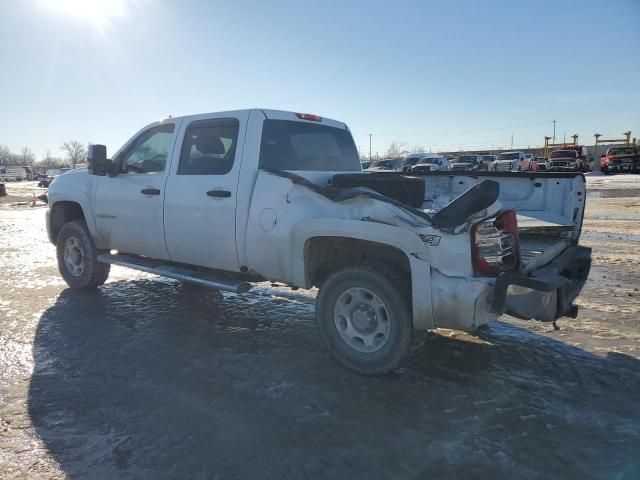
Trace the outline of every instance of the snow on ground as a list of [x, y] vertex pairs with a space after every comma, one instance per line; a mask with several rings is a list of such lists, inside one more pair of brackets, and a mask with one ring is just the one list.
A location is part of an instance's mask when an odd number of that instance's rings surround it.
[[600, 172], [590, 172], [585, 174], [588, 188], [601, 188], [605, 187], [612, 188], [640, 188], [640, 174], [627, 174], [605, 175]]

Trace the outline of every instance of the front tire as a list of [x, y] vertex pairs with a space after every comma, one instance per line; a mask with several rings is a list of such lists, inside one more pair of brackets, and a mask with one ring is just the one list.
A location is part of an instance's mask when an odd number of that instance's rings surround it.
[[368, 375], [377, 375], [387, 373], [397, 368], [410, 352], [413, 334], [408, 283], [399, 271], [381, 266], [364, 265], [344, 268], [330, 275], [322, 286], [316, 300], [316, 318], [321, 336], [326, 345], [340, 363], [357, 372]]
[[95, 246], [93, 241], [84, 221], [73, 221], [64, 224], [59, 232], [56, 243], [58, 267], [63, 278], [70, 288], [82, 290], [96, 288], [107, 280], [111, 265], [97, 261], [97, 257], [100, 252]]

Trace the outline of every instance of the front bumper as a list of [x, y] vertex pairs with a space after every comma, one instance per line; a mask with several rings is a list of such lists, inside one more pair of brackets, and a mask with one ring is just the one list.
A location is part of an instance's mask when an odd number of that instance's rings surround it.
[[560, 317], [567, 316], [575, 318], [577, 314], [577, 307], [573, 303], [574, 299], [578, 296], [586, 281], [591, 267], [591, 249], [583, 246], [574, 246], [569, 248], [548, 265], [532, 272], [530, 276], [525, 276], [514, 273], [502, 273], [497, 277], [494, 287], [492, 309], [497, 314], [507, 313], [516, 317], [526, 319], [535, 319], [543, 321], [554, 321]]
[[622, 172], [630, 172], [638, 170], [640, 170], [640, 164], [624, 163], [619, 163], [615, 164], [611, 164], [607, 165], [607, 171]]

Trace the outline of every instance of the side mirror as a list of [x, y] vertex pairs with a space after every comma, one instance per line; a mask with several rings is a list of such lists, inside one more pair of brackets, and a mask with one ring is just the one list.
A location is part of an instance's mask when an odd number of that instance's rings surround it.
[[106, 175], [110, 169], [111, 161], [107, 159], [106, 146], [104, 145], [95, 144], [93, 145], [89, 145], [87, 158], [88, 160], [88, 169], [91, 174], [98, 175]]

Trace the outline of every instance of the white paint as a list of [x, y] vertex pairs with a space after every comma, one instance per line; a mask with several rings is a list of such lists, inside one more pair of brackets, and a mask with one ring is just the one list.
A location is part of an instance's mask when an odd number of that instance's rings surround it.
[[[440, 326], [472, 330], [495, 317], [488, 308], [493, 279], [473, 277], [469, 225], [465, 224], [452, 234], [430, 226], [427, 221], [385, 202], [361, 197], [342, 202], [334, 202], [288, 179], [258, 169], [263, 121], [268, 118], [305, 122], [290, 112], [253, 109], [167, 119], [176, 125], [165, 170], [152, 174], [122, 174], [114, 177], [93, 175], [80, 170], [63, 175], [50, 186], [50, 205], [63, 200], [76, 202], [82, 207], [91, 233], [98, 247], [230, 271], [248, 270], [267, 279], [307, 288], [312, 286], [306, 270], [305, 246], [310, 239], [329, 236], [361, 239], [393, 247], [408, 257], [411, 271], [414, 326], [420, 330]], [[514, 208], [530, 222], [537, 220], [576, 227], [576, 238], [582, 221], [585, 196], [584, 177], [562, 178], [491, 177], [502, 185], [498, 202], [481, 214], [490, 216], [502, 208]], [[187, 127], [194, 120], [236, 117], [240, 126], [235, 159], [232, 169], [225, 175], [177, 175], [179, 155]], [[425, 208], [436, 211], [484, 178], [452, 174], [425, 177], [426, 189]], [[296, 173], [321, 186], [327, 186], [335, 171], [304, 171]], [[206, 196], [211, 189], [231, 192], [228, 198]], [[419, 235], [440, 237], [436, 246], [424, 243]], [[347, 129], [343, 123], [323, 118], [321, 124]], [[142, 188], [157, 188], [161, 195], [148, 196], [140, 193]], [[142, 129], [123, 148], [127, 147], [139, 134], [160, 124], [156, 122]]]

